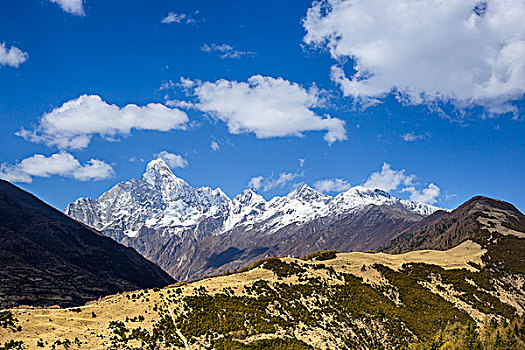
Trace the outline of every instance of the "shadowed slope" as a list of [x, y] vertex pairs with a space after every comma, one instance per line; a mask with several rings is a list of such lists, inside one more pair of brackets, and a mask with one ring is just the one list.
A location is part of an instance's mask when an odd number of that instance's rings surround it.
[[0, 181], [0, 307], [10, 307], [18, 305], [38, 305], [47, 306], [55, 304], [63, 306], [79, 305], [102, 296], [126, 290], [163, 286], [173, 283], [173, 279], [157, 266], [141, 256], [132, 249], [119, 244], [82, 224], [75, 221], [44, 203], [34, 196], [5, 181]]

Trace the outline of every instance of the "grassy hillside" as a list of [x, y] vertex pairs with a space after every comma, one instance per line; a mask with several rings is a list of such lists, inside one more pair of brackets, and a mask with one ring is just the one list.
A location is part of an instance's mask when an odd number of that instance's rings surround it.
[[320, 349], [371, 349], [438, 348], [451, 345], [483, 339], [481, 329], [493, 331], [485, 338], [495, 342], [497, 325], [501, 342], [511, 339], [517, 344], [525, 331], [521, 320], [511, 327], [508, 322], [522, 314], [525, 303], [524, 290], [510, 283], [494, 279], [490, 272], [484, 269], [482, 256], [485, 252], [478, 244], [468, 241], [448, 251], [419, 251], [395, 255], [379, 253], [345, 253], [327, 252], [298, 259], [288, 258], [262, 260], [243, 272], [209, 278], [163, 289], [145, 290], [111, 296], [82, 307], [71, 309], [17, 309], [3, 313], [7, 326], [0, 325], [0, 344], [31, 349]]

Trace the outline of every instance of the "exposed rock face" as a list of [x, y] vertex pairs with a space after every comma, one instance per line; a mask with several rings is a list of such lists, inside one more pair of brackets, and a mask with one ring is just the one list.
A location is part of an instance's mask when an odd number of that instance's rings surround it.
[[381, 190], [355, 187], [334, 197], [320, 193], [305, 185], [282, 197], [276, 197], [268, 201], [251, 189], [247, 189], [231, 200], [220, 190], [207, 187], [193, 188], [183, 180], [175, 176], [161, 158], [148, 163], [146, 172], [142, 177], [118, 184], [95, 200], [82, 198], [69, 205], [65, 211], [70, 216], [137, 250], [145, 256], [156, 262], [177, 279], [188, 279], [239, 267], [259, 258], [274, 255], [303, 255], [320, 249], [359, 250], [375, 249], [386, 242], [395, 234], [440, 209], [426, 204], [398, 199]]
[[82, 305], [86, 302], [109, 294], [142, 288], [163, 287], [175, 281], [159, 267], [144, 258], [134, 250], [117, 243], [98, 232], [72, 219], [10, 183], [0, 180], [0, 308], [22, 305], [43, 306], [57, 305], [64, 306]]

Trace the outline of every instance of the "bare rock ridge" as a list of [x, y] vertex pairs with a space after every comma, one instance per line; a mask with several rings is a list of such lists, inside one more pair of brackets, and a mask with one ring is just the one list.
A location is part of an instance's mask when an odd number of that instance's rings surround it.
[[398, 199], [381, 190], [356, 186], [334, 197], [321, 193], [306, 185], [291, 192], [287, 195], [266, 200], [252, 189], [247, 189], [231, 200], [220, 190], [207, 187], [193, 188], [188, 183], [174, 175], [162, 159], [156, 159], [149, 163], [141, 178], [119, 183], [96, 199], [80, 198], [66, 208], [65, 213], [75, 219], [126, 245], [133, 247], [146, 257], [156, 262], [177, 279], [185, 280], [204, 275], [238, 268], [257, 259], [273, 255], [302, 255], [321, 249], [334, 248], [346, 251], [375, 249], [389, 241], [392, 236], [440, 209], [427, 204]]
[[41, 201], [34, 196], [5, 181], [0, 180], [0, 308], [23, 305], [40, 306], [49, 306], [53, 305], [68, 306], [80, 305], [86, 302], [106, 295], [128, 290], [143, 288], [162, 287], [175, 281], [158, 266], [144, 258], [133, 249], [122, 245], [94, 230], [72, 219]]

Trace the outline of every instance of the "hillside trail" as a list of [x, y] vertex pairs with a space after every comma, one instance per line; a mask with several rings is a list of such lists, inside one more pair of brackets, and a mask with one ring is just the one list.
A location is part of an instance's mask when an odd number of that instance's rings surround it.
[[183, 342], [186, 350], [190, 350], [189, 344], [188, 344], [187, 340], [180, 330], [176, 325], [176, 322], [175, 317], [171, 308], [167, 300], [164, 300], [164, 302], [168, 310], [173, 322], [175, 326], [175, 331], [179, 337]]

